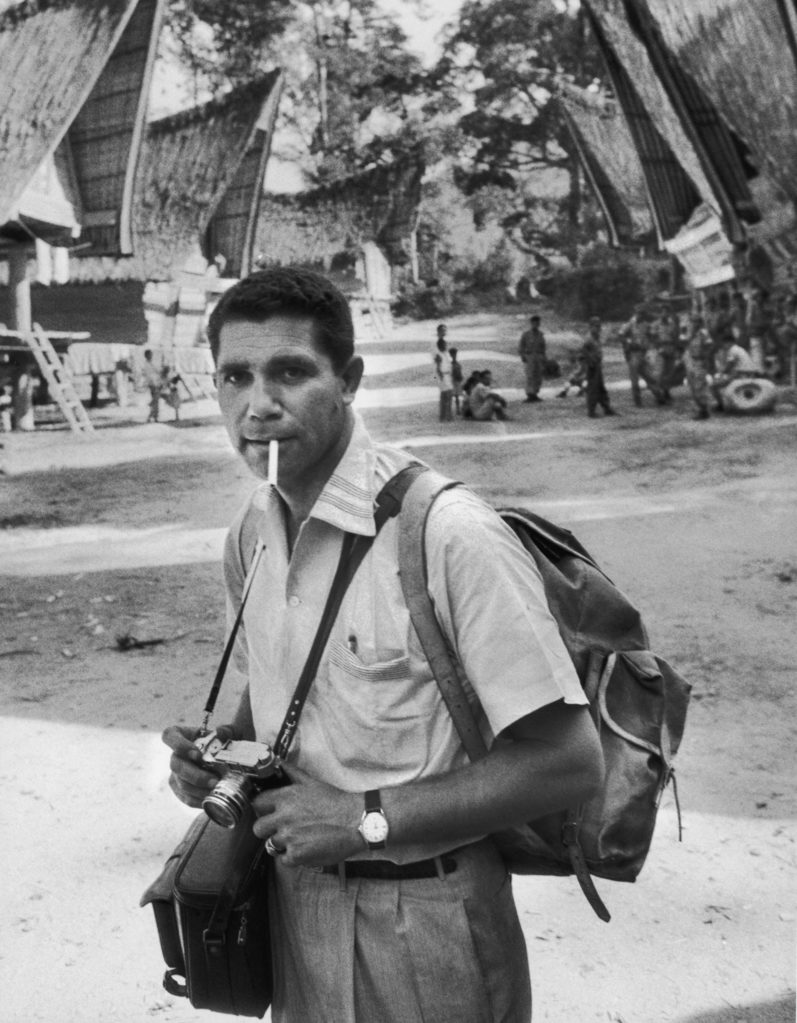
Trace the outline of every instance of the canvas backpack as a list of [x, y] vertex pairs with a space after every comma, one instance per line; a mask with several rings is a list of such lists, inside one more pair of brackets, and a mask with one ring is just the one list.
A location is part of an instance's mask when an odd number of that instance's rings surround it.
[[[582, 804], [494, 835], [510, 871], [518, 874], [575, 875], [594, 912], [604, 921], [611, 919], [591, 877], [630, 882], [636, 879], [648, 855], [661, 796], [669, 782], [673, 781], [680, 834], [680, 814], [674, 777], [674, 759], [682, 738], [691, 687], [666, 661], [651, 652], [640, 613], [608, 578], [572, 533], [525, 509], [503, 508], [496, 510], [532, 558], [541, 574], [548, 603], [587, 697], [601, 743], [605, 764], [605, 779], [601, 791]], [[463, 689], [464, 673], [438, 623], [427, 587], [425, 547], [426, 521], [433, 502], [441, 492], [463, 485], [415, 462], [398, 473], [384, 488], [400, 509], [398, 516], [399, 575], [412, 623], [469, 758], [474, 761], [488, 752]], [[254, 546], [255, 526], [252, 513], [244, 517], [238, 540], [243, 565]]]
[[[691, 687], [667, 662], [648, 650], [648, 636], [638, 611], [607, 577], [572, 533], [523, 508], [500, 508], [499, 515], [533, 559], [542, 577], [547, 601], [586, 695], [602, 746], [605, 763], [605, 781], [601, 791], [582, 804], [494, 835], [511, 872], [522, 874], [575, 875], [597, 915], [606, 922], [611, 918], [592, 881], [592, 875], [617, 881], [634, 881], [642, 868], [651, 844], [657, 810], [665, 787], [674, 777], [674, 758], [682, 738]], [[430, 507], [441, 492], [462, 485], [420, 465], [412, 468], [398, 521], [400, 578], [411, 619], [469, 758], [475, 760], [488, 752], [462, 686], [463, 672], [437, 622], [426, 584], [425, 529]]]

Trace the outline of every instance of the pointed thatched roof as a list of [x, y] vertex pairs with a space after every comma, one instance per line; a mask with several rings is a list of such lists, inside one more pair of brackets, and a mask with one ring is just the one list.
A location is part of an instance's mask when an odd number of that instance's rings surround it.
[[769, 175], [792, 200], [797, 199], [797, 133], [794, 128], [797, 123], [797, 8], [792, 7], [792, 18], [787, 9], [792, 0], [715, 0], [711, 3], [697, 3], [693, 0], [646, 0], [649, 11], [665, 43], [685, 70], [705, 91], [727, 122], [749, 146], [753, 161], [760, 170]]
[[[609, 79], [625, 118], [643, 169], [651, 207], [660, 241], [672, 238], [688, 220], [703, 199], [685, 164], [676, 155], [666, 136], [660, 128], [670, 126], [677, 141], [683, 141], [683, 151], [695, 158], [687, 161], [690, 167], [697, 162], [664, 91], [651, 67], [645, 49], [632, 34], [611, 0], [590, 0], [586, 8], [593, 32], [606, 64]], [[695, 176], [705, 181], [698, 163]], [[710, 194], [707, 182], [704, 189]]]
[[[27, 236], [13, 221], [27, 219], [37, 235], [47, 238], [53, 227], [68, 227], [69, 218], [60, 214], [52, 223], [47, 220], [48, 201], [25, 191], [49, 159], [67, 179], [65, 200], [73, 209], [77, 222], [86, 210], [89, 240], [96, 225], [106, 229], [105, 251], [124, 251], [124, 207], [130, 191], [136, 155], [136, 143], [145, 113], [142, 97], [154, 57], [154, 39], [163, 7], [163, 0], [26, 0], [0, 4], [0, 187], [0, 232], [14, 238]], [[25, 215], [19, 212], [25, 196]]]
[[393, 265], [402, 265], [410, 259], [410, 240], [416, 226], [425, 164], [420, 152], [408, 154], [392, 164], [379, 166], [361, 173], [291, 196], [271, 195], [266, 197], [258, 226], [256, 245], [264, 261], [271, 264], [310, 263], [329, 268], [333, 260], [343, 254], [356, 254], [369, 242], [375, 242]]
[[616, 103], [604, 95], [590, 92], [563, 81], [559, 88], [559, 101], [563, 108], [586, 175], [603, 211], [611, 244], [616, 245], [629, 244], [651, 234], [654, 229], [644, 172], [624, 115]]
[[133, 237], [136, 260], [143, 266], [149, 279], [170, 280], [200, 245], [212, 246], [228, 259], [227, 273], [245, 265], [250, 258], [252, 222], [256, 215], [282, 78], [276, 71], [208, 103], [148, 124], [135, 187]]

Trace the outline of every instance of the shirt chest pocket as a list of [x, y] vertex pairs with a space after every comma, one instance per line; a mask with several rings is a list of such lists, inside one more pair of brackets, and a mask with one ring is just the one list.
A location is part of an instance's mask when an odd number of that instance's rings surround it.
[[412, 675], [410, 656], [403, 656], [367, 664], [343, 644], [334, 641], [330, 644], [327, 678], [319, 678], [318, 695], [323, 706], [321, 712], [327, 742], [341, 761], [364, 766], [380, 767], [388, 763], [394, 768], [405, 769], [424, 762], [428, 728], [437, 702], [437, 688], [433, 680], [420, 680]]

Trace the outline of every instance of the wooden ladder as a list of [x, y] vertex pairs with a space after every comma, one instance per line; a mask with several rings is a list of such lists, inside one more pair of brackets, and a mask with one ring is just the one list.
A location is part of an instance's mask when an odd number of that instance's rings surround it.
[[24, 334], [24, 339], [32, 351], [43, 377], [48, 385], [49, 392], [56, 401], [72, 430], [78, 433], [94, 433], [94, 427], [76, 391], [70, 374], [62, 362], [45, 332], [39, 324], [34, 324], [32, 332]]

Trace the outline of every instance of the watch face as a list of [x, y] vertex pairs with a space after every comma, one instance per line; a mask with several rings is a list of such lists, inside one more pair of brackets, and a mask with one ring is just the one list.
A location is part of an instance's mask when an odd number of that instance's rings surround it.
[[388, 832], [388, 824], [384, 815], [380, 812], [371, 812], [364, 815], [361, 826], [361, 832], [366, 842], [370, 844], [381, 843], [386, 840]]

